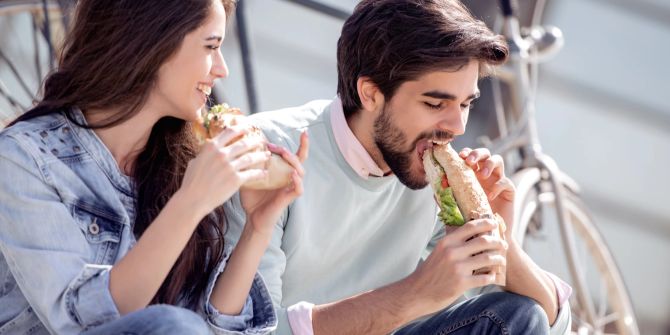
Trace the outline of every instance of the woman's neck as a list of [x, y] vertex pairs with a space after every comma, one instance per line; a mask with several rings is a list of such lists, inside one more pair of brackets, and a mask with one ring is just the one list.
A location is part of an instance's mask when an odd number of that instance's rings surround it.
[[[94, 129], [94, 131], [113, 156], [120, 170], [126, 175], [131, 175], [136, 157], [146, 145], [153, 127], [159, 118], [152, 112], [141, 110], [129, 119], [117, 125], [108, 128]], [[88, 124], [95, 124], [105, 120], [111, 115], [113, 115], [119, 111], [111, 110], [92, 110], [86, 111], [85, 116]]]

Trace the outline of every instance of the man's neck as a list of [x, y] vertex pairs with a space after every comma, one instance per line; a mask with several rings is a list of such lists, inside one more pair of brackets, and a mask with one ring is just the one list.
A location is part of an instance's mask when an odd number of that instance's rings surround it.
[[346, 117], [347, 123], [352, 132], [368, 153], [373, 160], [386, 176], [390, 171], [390, 169], [383, 158], [383, 156], [377, 146], [374, 139], [374, 119], [366, 116], [364, 112], [359, 111]]

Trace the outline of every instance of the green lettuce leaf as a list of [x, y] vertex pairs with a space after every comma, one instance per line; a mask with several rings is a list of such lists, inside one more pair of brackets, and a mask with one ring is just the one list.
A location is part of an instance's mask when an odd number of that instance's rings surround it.
[[456, 226], [460, 226], [465, 223], [464, 219], [458, 207], [451, 188], [444, 188], [439, 187], [439, 189], [437, 193], [439, 197], [439, 203], [440, 211], [438, 215], [440, 219], [445, 225]]

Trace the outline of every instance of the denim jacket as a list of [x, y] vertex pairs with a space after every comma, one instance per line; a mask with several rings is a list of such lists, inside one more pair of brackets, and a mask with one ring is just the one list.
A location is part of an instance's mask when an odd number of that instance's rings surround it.
[[[21, 122], [0, 132], [0, 334], [74, 334], [121, 317], [109, 291], [109, 276], [112, 266], [122, 258], [136, 242], [132, 228], [136, 215], [134, 207], [135, 193], [131, 179], [120, 172], [112, 155], [93, 131], [78, 126], [62, 112]], [[236, 316], [222, 315], [210, 304], [209, 299], [216, 279], [225, 266], [225, 259], [212, 274], [207, 289], [195, 311], [206, 319], [214, 332], [220, 334], [260, 334], [272, 331], [277, 322], [268, 292], [260, 276], [256, 276], [242, 313]], [[79, 123], [85, 125], [85, 119], [79, 109], [73, 109], [69, 115]]]

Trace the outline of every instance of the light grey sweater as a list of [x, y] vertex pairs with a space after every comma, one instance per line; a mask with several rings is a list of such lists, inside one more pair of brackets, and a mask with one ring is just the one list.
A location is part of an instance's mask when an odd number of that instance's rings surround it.
[[[304, 193], [284, 213], [277, 225], [269, 247], [261, 262], [259, 270], [268, 287], [279, 317], [278, 334], [291, 334], [286, 308], [301, 301], [319, 304], [331, 302], [386, 285], [408, 276], [431, 249], [432, 244], [445, 234], [443, 225], [436, 223], [437, 208], [430, 188], [415, 191], [406, 187], [394, 176], [363, 179], [357, 174], [344, 158], [335, 141], [330, 118], [330, 101], [320, 100], [298, 107], [257, 114], [252, 117], [271, 142], [285, 147], [294, 152], [298, 149], [300, 132], [307, 128], [310, 139], [309, 157], [305, 163]], [[234, 244], [240, 236], [245, 220], [237, 195], [226, 206], [228, 229], [225, 242]]]

